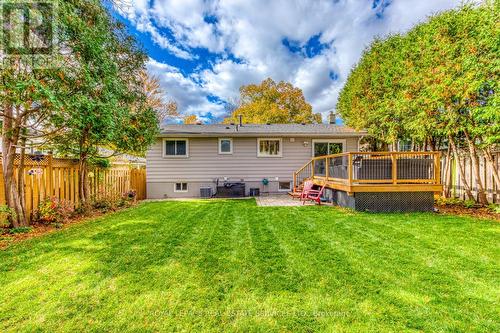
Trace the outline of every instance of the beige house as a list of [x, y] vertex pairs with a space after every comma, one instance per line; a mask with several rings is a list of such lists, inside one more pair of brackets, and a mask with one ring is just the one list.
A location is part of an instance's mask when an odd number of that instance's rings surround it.
[[149, 150], [146, 157], [147, 179], [147, 198], [198, 197], [221, 196], [224, 189], [235, 185], [242, 191], [243, 185], [246, 196], [257, 188], [260, 193], [286, 193], [291, 189], [293, 173], [316, 156], [351, 151], [358, 151], [359, 140], [365, 134], [343, 126], [328, 124], [314, 124], [228, 125], [223, 124], [205, 125], [168, 125], [164, 126], [156, 142]]

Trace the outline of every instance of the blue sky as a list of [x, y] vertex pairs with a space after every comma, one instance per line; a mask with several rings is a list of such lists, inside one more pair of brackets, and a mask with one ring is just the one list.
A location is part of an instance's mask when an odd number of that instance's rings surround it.
[[225, 103], [237, 101], [239, 87], [244, 84], [257, 83], [268, 77], [288, 81], [302, 89], [307, 100], [313, 107], [313, 111], [322, 113], [325, 117], [335, 107], [338, 95], [352, 67], [359, 59], [361, 52], [375, 37], [397, 32], [404, 32], [433, 13], [457, 6], [461, 0], [317, 0], [222, 0], [218, 1], [198, 0], [128, 0], [127, 4], [115, 9], [114, 15], [125, 23], [130, 31], [142, 44], [150, 58], [147, 67], [150, 74], [158, 77], [169, 99], [177, 101], [181, 115], [195, 114], [208, 123], [218, 121], [225, 116]]

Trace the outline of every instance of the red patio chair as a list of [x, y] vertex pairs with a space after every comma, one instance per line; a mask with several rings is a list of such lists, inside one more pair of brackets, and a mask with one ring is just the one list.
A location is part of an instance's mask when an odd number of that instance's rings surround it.
[[306, 180], [303, 184], [301, 194], [300, 192], [299, 199], [303, 200], [302, 199], [305, 197], [308, 192], [312, 190], [314, 185], [313, 181], [309, 180]]
[[315, 202], [319, 204], [317, 205], [321, 205], [321, 197], [325, 188], [325, 185], [324, 185], [319, 189], [321, 190], [312, 190], [312, 189], [303, 194], [303, 197], [300, 199], [304, 202], [302, 203], [305, 204], [306, 200], [314, 201]]

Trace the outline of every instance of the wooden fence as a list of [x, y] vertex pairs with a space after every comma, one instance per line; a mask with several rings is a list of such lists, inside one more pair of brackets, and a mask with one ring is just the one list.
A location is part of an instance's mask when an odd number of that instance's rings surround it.
[[[54, 197], [69, 202], [76, 207], [79, 202], [78, 192], [79, 180], [79, 168], [76, 160], [54, 158], [50, 155], [28, 155], [25, 159], [24, 175], [25, 199], [26, 211], [30, 217], [44, 199]], [[92, 169], [89, 173], [91, 197], [99, 200], [104, 198], [117, 199], [130, 190], [135, 190], [137, 194], [136, 198], [140, 200], [146, 199], [145, 168], [133, 168], [126, 165], [119, 165], [104, 169]], [[5, 204], [4, 181], [0, 163], [0, 204]], [[20, 159], [18, 155], [15, 164], [15, 177], [18, 178]]]
[[[448, 166], [446, 164], [446, 152], [442, 153], [441, 167], [442, 177], [441, 177], [445, 190], [449, 189], [452, 197], [467, 199], [462, 181], [461, 180], [458, 168], [458, 162], [451, 158], [451, 173], [447, 170]], [[492, 172], [492, 166], [486, 162], [485, 156], [480, 156], [479, 160], [481, 180], [486, 192], [489, 203], [500, 203], [500, 189], [496, 187]], [[465, 167], [465, 175], [468, 183], [471, 188], [473, 194], [477, 197], [477, 184], [475, 180], [471, 159], [467, 156], [460, 157], [462, 162]], [[497, 167], [497, 169], [500, 168], [500, 152], [495, 152], [493, 155], [493, 160]]]

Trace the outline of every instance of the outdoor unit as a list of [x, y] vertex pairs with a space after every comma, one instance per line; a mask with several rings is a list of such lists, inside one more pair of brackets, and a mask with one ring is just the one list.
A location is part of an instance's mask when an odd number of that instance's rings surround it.
[[200, 197], [203, 198], [211, 198], [212, 196], [212, 188], [210, 187], [201, 187], [200, 190]]

